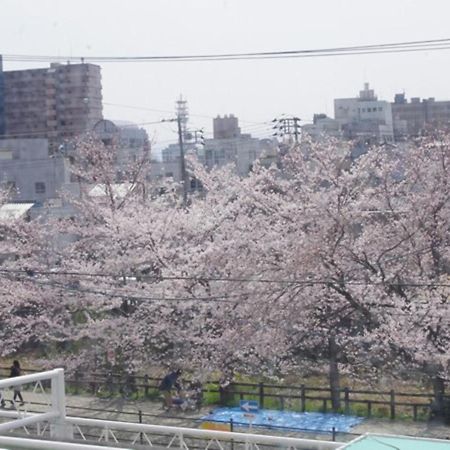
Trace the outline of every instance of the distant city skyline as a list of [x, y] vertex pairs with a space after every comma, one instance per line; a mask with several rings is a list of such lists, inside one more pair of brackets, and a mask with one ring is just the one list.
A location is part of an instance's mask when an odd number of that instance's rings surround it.
[[[360, 0], [308, 2], [286, 0], [282, 5], [266, 0], [174, 0], [130, 1], [126, 3], [115, 0], [89, 2], [85, 0], [66, 2], [54, 0], [2, 0], [2, 26], [0, 30], [1, 54], [98, 55], [160, 55], [285, 50], [372, 44], [448, 37], [448, 20], [450, 4], [444, 0], [419, 1], [407, 0], [369, 2]], [[239, 118], [242, 132], [264, 137], [271, 134], [269, 122], [284, 113], [298, 116], [305, 122], [311, 121], [314, 113], [324, 113], [333, 116], [333, 100], [337, 98], [356, 97], [364, 82], [370, 82], [381, 100], [392, 102], [396, 93], [405, 92], [407, 97], [434, 97], [438, 100], [450, 100], [448, 81], [450, 65], [450, 50], [413, 53], [347, 56], [303, 59], [248, 61], [142, 63], [102, 63], [104, 118], [146, 123], [174, 116], [176, 98], [181, 94], [188, 100], [192, 127], [202, 127], [211, 135], [213, 117], [232, 113]], [[169, 123], [145, 126], [157, 151], [176, 140], [175, 126]], [[49, 64], [5, 61], [4, 70], [44, 67]]]

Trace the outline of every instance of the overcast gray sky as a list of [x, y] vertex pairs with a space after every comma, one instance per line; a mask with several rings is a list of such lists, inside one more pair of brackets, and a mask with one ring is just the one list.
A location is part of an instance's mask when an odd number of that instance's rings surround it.
[[[286, 50], [384, 43], [449, 37], [450, 0], [282, 0], [0, 0], [0, 52], [6, 54], [36, 54], [97, 56], [190, 54]], [[211, 133], [211, 119], [202, 116], [233, 113], [240, 118], [242, 128], [257, 135], [270, 135], [264, 123], [283, 113], [297, 115], [308, 122], [316, 111], [333, 115], [333, 98], [355, 96], [365, 81], [369, 81], [381, 99], [391, 100], [396, 92], [405, 91], [408, 97], [414, 96], [450, 99], [450, 50], [432, 52], [282, 60], [164, 63], [107, 63], [102, 66], [104, 113], [106, 118], [131, 120], [137, 122], [157, 120], [171, 115], [160, 112], [113, 106], [108, 103], [173, 111], [175, 99], [182, 93], [189, 102], [192, 126], [204, 127]], [[158, 147], [177, 139], [169, 124], [147, 127]], [[4, 70], [43, 66], [29, 63], [4, 62]]]

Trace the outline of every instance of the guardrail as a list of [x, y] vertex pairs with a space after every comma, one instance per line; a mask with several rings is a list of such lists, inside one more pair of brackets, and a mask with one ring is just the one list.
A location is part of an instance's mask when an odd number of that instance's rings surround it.
[[[69, 424], [72, 428], [73, 440], [77, 439], [87, 443], [95, 442], [118, 445], [124, 443], [131, 446], [150, 447], [186, 450], [208, 450], [215, 447], [221, 450], [260, 450], [272, 448], [290, 450], [331, 450], [336, 449], [342, 444], [338, 442], [288, 437], [221, 431], [136, 423], [66, 416], [65, 420], [66, 428]], [[35, 419], [34, 423], [42, 424], [43, 414], [28, 414], [26, 419]], [[0, 416], [11, 417], [20, 413], [14, 411], [0, 411]], [[40, 438], [45, 437], [48, 428], [37, 429], [37, 433]]]
[[[66, 403], [66, 409], [71, 410], [73, 415], [80, 417], [90, 418], [94, 415], [98, 418], [108, 420], [108, 418], [119, 413], [124, 417], [123, 422], [140, 423], [148, 423], [155, 420], [171, 420], [180, 421], [180, 415], [158, 414], [149, 413], [141, 410], [114, 410], [102, 408], [95, 408], [83, 406], [73, 406]], [[334, 427], [327, 429], [311, 429], [302, 427], [288, 426], [270, 425], [270, 428], [266, 425], [252, 424], [252, 429], [256, 430], [260, 429], [265, 430], [269, 429], [273, 433], [294, 433], [299, 437], [315, 435], [320, 435], [328, 438], [333, 441], [341, 440], [345, 440], [359, 436], [359, 433], [339, 431]], [[232, 419], [228, 422], [221, 420], [208, 419], [207, 422], [228, 426], [231, 431], [249, 429], [249, 424], [236, 421]], [[187, 416], [183, 414], [182, 419], [185, 426], [193, 427], [197, 427], [202, 420], [197, 416]], [[0, 410], [0, 416], [8, 417], [14, 417], [15, 411]], [[26, 402], [30, 406], [35, 405], [41, 407], [44, 403], [36, 402]], [[32, 409], [28, 406], [28, 412], [33, 413], [40, 412], [36, 409]]]
[[3, 446], [12, 447], [18, 450], [20, 449], [59, 450], [130, 450], [122, 448], [102, 446], [83, 444], [52, 441], [44, 440], [37, 440], [28, 438], [24, 438], [4, 436], [0, 436], [0, 445]]
[[[51, 385], [51, 396], [48, 404], [50, 411], [41, 414], [31, 416], [17, 409], [17, 416], [15, 420], [0, 424], [0, 433], [42, 422], [51, 422], [52, 426], [52, 437], [65, 436], [64, 423], [66, 413], [65, 404], [65, 394], [64, 369], [55, 369], [53, 370], [0, 380], [0, 392], [6, 389], [34, 383], [34, 390], [39, 387], [45, 395], [44, 388], [42, 384], [43, 381], [49, 381]], [[12, 405], [16, 406], [14, 400]]]
[[[204, 401], [213, 399], [213, 403], [230, 406], [238, 404], [239, 400], [257, 399], [262, 408], [285, 409], [296, 410], [302, 412], [316, 410], [326, 412], [331, 410], [331, 389], [302, 385], [279, 385], [263, 383], [232, 382], [223, 390], [218, 381], [208, 381], [203, 384], [202, 392]], [[345, 387], [340, 390], [341, 412], [345, 414], [356, 414], [371, 417], [376, 415], [393, 419], [399, 416], [411, 418], [415, 420], [428, 417], [431, 411], [431, 403], [434, 397], [433, 393], [401, 392], [393, 390], [383, 391], [352, 389]], [[126, 398], [136, 397], [153, 398], [159, 395], [158, 387], [161, 379], [156, 377], [97, 372], [86, 376], [80, 373], [75, 373], [66, 379], [66, 388], [74, 394], [87, 393], [105, 398], [120, 395]], [[0, 367], [0, 373], [9, 370], [4, 367]]]

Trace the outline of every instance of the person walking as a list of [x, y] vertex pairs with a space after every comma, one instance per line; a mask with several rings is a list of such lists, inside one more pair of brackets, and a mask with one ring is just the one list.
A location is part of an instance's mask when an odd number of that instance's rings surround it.
[[168, 374], [163, 378], [159, 387], [159, 390], [163, 393], [165, 406], [166, 408], [170, 409], [173, 403], [172, 394], [172, 390], [174, 387], [178, 390], [182, 389], [181, 388], [178, 382], [178, 377], [182, 374], [181, 368], [177, 370], [172, 372]]
[[[18, 360], [14, 360], [12, 365], [10, 369], [10, 377], [16, 377], [21, 376], [21, 369], [20, 364]], [[15, 386], [14, 387], [14, 392], [13, 399], [12, 403], [13, 403], [18, 399], [20, 400], [20, 404], [24, 406], [24, 402], [19, 385]]]

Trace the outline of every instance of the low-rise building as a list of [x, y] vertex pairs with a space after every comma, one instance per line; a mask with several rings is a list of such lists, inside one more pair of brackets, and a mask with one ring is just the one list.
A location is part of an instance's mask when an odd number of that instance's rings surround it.
[[117, 175], [118, 181], [122, 181], [123, 175], [129, 165], [141, 161], [144, 157], [148, 157], [150, 153], [150, 144], [146, 130], [131, 122], [119, 120], [114, 121], [103, 119], [95, 124], [92, 131], [94, 135], [100, 139], [104, 145], [115, 145], [117, 152]]
[[4, 188], [8, 189], [12, 200], [18, 202], [35, 202], [42, 203], [59, 197], [62, 187], [70, 181], [69, 163], [62, 155], [49, 155], [49, 145], [47, 139], [0, 139], [0, 182]]
[[329, 117], [325, 114], [314, 114], [312, 124], [306, 124], [302, 126], [302, 131], [306, 133], [315, 139], [317, 139], [323, 136], [330, 136], [338, 138], [342, 137], [341, 123], [335, 119]]
[[[213, 120], [214, 135], [213, 139], [205, 139], [203, 145], [186, 145], [185, 154], [195, 154], [201, 163], [209, 169], [230, 164], [235, 165], [237, 173], [241, 176], [245, 176], [251, 171], [256, 160], [260, 160], [261, 164], [269, 165], [277, 161], [278, 153], [278, 145], [275, 140], [254, 138], [249, 134], [241, 134], [237, 117], [232, 115], [223, 117], [219, 116]], [[171, 144], [162, 151], [162, 162], [153, 164], [152, 171], [152, 177], [171, 177], [177, 181], [181, 180], [180, 148], [178, 144]]]

